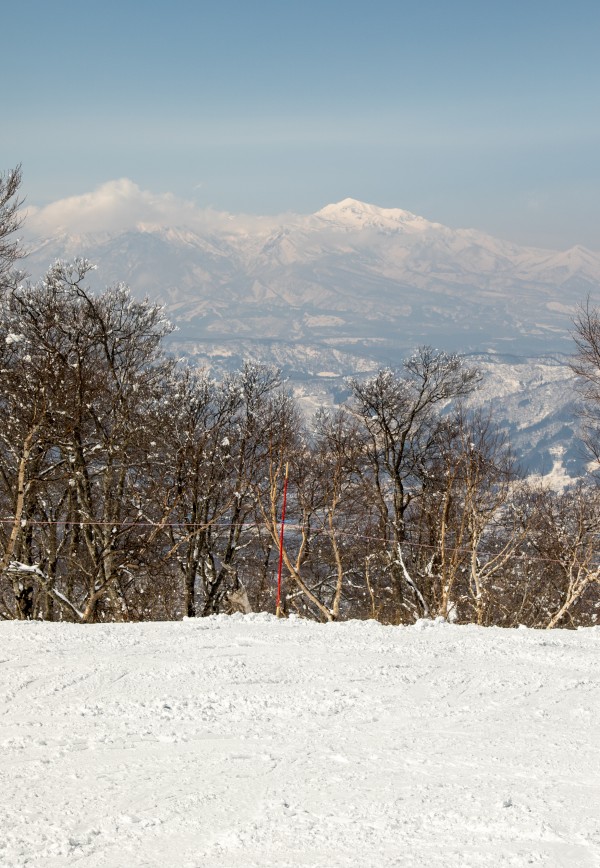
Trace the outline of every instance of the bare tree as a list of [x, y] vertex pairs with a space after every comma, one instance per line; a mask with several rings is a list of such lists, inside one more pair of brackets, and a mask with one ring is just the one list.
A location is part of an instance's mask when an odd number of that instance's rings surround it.
[[164, 460], [166, 464], [166, 477], [158, 481], [160, 486], [166, 483], [164, 495], [170, 503], [168, 531], [169, 543], [166, 559], [175, 556], [182, 582], [185, 614], [193, 618], [202, 610], [203, 602], [212, 592], [214, 608], [218, 611], [215, 586], [218, 574], [225, 526], [235, 501], [231, 450], [232, 424], [242, 402], [240, 391], [229, 382], [221, 387], [204, 373], [187, 368], [175, 372], [169, 387], [164, 418]]
[[6, 420], [3, 430], [5, 492], [10, 492], [14, 478], [23, 478], [12, 513], [21, 525], [16, 541], [5, 543], [3, 562], [12, 558], [30, 570], [21, 569], [43, 594], [52, 596], [69, 617], [88, 622], [103, 617], [128, 618], [126, 594], [134, 569], [140, 569], [140, 554], [154, 532], [142, 520], [141, 502], [148, 465], [145, 437], [149, 409], [171, 365], [160, 358], [160, 341], [170, 328], [159, 307], [133, 300], [126, 288], [120, 285], [94, 297], [83, 284], [90, 267], [85, 261], [68, 266], [56, 264], [40, 284], [15, 287], [5, 298], [2, 326], [5, 336], [3, 378], [0, 389]]
[[574, 322], [574, 339], [577, 351], [571, 362], [571, 369], [580, 379], [580, 386], [583, 402], [580, 412], [583, 423], [584, 441], [597, 462], [600, 462], [600, 311], [592, 306], [589, 297], [585, 304], [581, 306]]
[[[442, 427], [441, 412], [451, 401], [469, 394], [478, 385], [479, 373], [465, 366], [459, 357], [422, 347], [406, 362], [402, 373], [385, 370], [367, 381], [351, 380], [352, 398], [350, 409], [360, 421], [364, 434], [364, 475], [368, 478], [373, 498], [379, 513], [379, 535], [385, 542], [398, 618], [413, 617], [415, 603], [422, 614], [427, 614], [427, 605], [424, 596], [407, 569], [403, 549], [406, 539], [406, 515], [414, 499], [419, 496], [430, 475], [430, 466], [439, 453], [440, 444], [439, 433]], [[406, 600], [405, 587], [409, 590], [411, 599]]]
[[600, 524], [600, 491], [596, 485], [581, 483], [559, 494], [548, 490], [530, 491], [527, 496], [527, 528], [526, 543], [529, 562], [522, 580], [532, 577], [537, 586], [535, 590], [535, 607], [528, 600], [529, 615], [528, 619], [532, 626], [543, 627], [591, 625], [597, 621], [597, 610], [600, 605], [600, 567], [597, 554], [598, 528]]
[[515, 464], [504, 435], [497, 429], [489, 416], [478, 412], [469, 412], [460, 406], [444, 420], [439, 432], [440, 446], [437, 458], [431, 465], [428, 480], [410, 516], [412, 546], [408, 546], [411, 568], [418, 577], [431, 612], [451, 619], [486, 623], [494, 618], [494, 601], [508, 567], [523, 537], [522, 528], [512, 515], [510, 504], [517, 478]]
[[21, 218], [19, 212], [22, 201], [18, 196], [22, 178], [21, 167], [18, 166], [12, 170], [0, 174], [0, 291], [13, 282], [10, 278], [16, 262], [23, 255], [19, 240], [11, 238], [21, 225]]
[[322, 592], [329, 601], [329, 607], [334, 621], [349, 611], [356, 618], [356, 605], [362, 610], [366, 593], [364, 578], [360, 573], [360, 565], [366, 556], [365, 535], [366, 521], [369, 505], [365, 498], [360, 472], [363, 441], [357, 420], [342, 407], [334, 411], [322, 411], [316, 415], [312, 442], [311, 461], [319, 495], [316, 501], [320, 526], [326, 543], [318, 547], [324, 570]]
[[266, 534], [257, 524], [257, 494], [265, 489], [268, 472], [268, 456], [275, 436], [280, 438], [294, 416], [294, 409], [280, 390], [279, 373], [268, 366], [246, 364], [240, 372], [227, 376], [220, 384], [202, 373], [187, 369], [176, 372], [171, 384], [164, 424], [165, 461], [172, 469], [166, 473], [167, 489], [166, 500], [171, 503], [170, 521], [168, 525], [169, 545], [164, 559], [175, 557], [184, 589], [184, 610], [188, 616], [208, 615], [251, 603], [246, 597], [262, 600], [271, 547], [264, 545]]

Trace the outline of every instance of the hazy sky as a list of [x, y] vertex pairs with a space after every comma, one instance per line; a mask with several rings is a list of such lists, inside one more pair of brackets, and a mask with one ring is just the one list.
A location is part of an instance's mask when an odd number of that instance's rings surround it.
[[0, 139], [1, 169], [22, 161], [27, 202], [36, 205], [90, 191], [109, 180], [129, 178], [144, 190], [174, 194], [202, 207], [267, 214], [288, 211], [307, 213], [348, 196], [383, 206], [400, 207], [452, 226], [471, 226], [520, 242], [561, 248], [578, 243], [600, 250], [600, 2], [556, 0], [369, 0], [160, 0], [22, 0], [4, 5], [0, 15], [4, 80]]

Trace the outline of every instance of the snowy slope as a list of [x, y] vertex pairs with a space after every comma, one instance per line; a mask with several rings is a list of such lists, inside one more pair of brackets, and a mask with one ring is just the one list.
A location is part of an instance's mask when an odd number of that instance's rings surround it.
[[517, 358], [495, 355], [476, 355], [467, 360], [480, 369], [483, 375], [482, 385], [470, 399], [470, 405], [482, 408], [506, 433], [521, 467], [526, 474], [543, 477], [551, 487], [558, 488], [585, 473], [590, 457], [581, 440], [580, 409], [575, 376], [568, 366], [568, 357], [559, 355], [536, 358]]
[[0, 623], [2, 646], [0, 669], [0, 866], [45, 868], [143, 868], [339, 868], [514, 866], [597, 866], [600, 862], [600, 687], [598, 677], [599, 628], [567, 632], [507, 631], [422, 622], [410, 628], [384, 627], [373, 622], [324, 625], [254, 614], [170, 623], [81, 627], [46, 623]]

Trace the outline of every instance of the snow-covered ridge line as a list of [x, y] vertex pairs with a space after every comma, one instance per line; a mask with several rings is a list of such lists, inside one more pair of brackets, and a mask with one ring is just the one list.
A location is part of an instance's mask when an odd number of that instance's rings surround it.
[[[80, 237], [107, 234], [113, 236], [126, 231], [158, 231], [162, 229], [172, 229], [203, 234], [212, 229], [218, 234], [247, 235], [266, 235], [287, 226], [328, 225], [348, 229], [373, 229], [402, 231], [410, 233], [432, 230], [498, 242], [490, 235], [475, 229], [453, 229], [398, 207], [383, 207], [348, 197], [338, 202], [327, 204], [310, 216], [289, 212], [280, 215], [264, 216], [224, 212], [179, 199], [171, 194], [157, 194], [141, 189], [128, 178], [107, 182], [92, 192], [57, 201], [42, 207], [30, 206], [25, 210], [27, 221], [26, 232], [37, 238]], [[571, 258], [596, 260], [598, 255], [578, 244], [568, 250]], [[510, 249], [538, 250], [507, 242], [500, 242]]]

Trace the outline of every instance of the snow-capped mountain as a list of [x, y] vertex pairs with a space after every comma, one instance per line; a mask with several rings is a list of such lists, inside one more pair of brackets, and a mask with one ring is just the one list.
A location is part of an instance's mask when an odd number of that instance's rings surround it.
[[182, 331], [180, 336], [214, 353], [215, 345], [271, 341], [306, 346], [393, 362], [419, 342], [467, 352], [490, 350], [526, 354], [570, 350], [570, 318], [576, 305], [600, 282], [600, 256], [579, 247], [562, 253], [519, 247], [473, 230], [454, 230], [399, 209], [385, 209], [346, 198], [309, 216], [289, 216], [273, 227], [261, 225], [255, 231], [239, 229], [234, 218], [211, 229], [139, 224], [134, 228], [92, 235], [63, 234], [33, 243], [28, 267], [38, 273], [54, 258], [83, 255], [98, 263], [101, 281], [125, 280], [136, 291], [164, 300]]
[[[548, 416], [561, 417], [559, 426], [572, 423], [572, 378], [564, 369], [564, 378], [556, 377], [557, 355], [572, 352], [572, 317], [578, 305], [600, 286], [600, 255], [578, 246], [563, 252], [520, 247], [471, 229], [453, 229], [400, 209], [382, 208], [349, 198], [306, 216], [296, 215], [253, 221], [226, 215], [191, 225], [140, 221], [119, 230], [79, 234], [70, 228], [46, 238], [30, 236], [28, 270], [37, 277], [53, 259], [85, 256], [98, 264], [101, 285], [124, 280], [136, 293], [162, 300], [179, 329], [175, 337], [180, 350], [216, 366], [238, 366], [244, 358], [260, 359], [278, 364], [309, 398], [343, 395], [342, 376], [400, 362], [416, 345], [427, 344], [467, 354], [490, 354], [491, 371], [500, 372], [496, 364], [510, 354], [515, 365], [547, 364], [548, 382], [560, 381], [561, 399], [548, 397]], [[514, 401], [510, 426], [517, 435], [528, 428], [523, 395]], [[552, 436], [553, 450], [534, 460], [547, 469], [557, 451], [569, 451]], [[538, 412], [533, 448], [544, 434], [544, 410]], [[522, 370], [514, 382], [530, 378]], [[538, 356], [550, 357], [545, 361], [529, 361]]]

